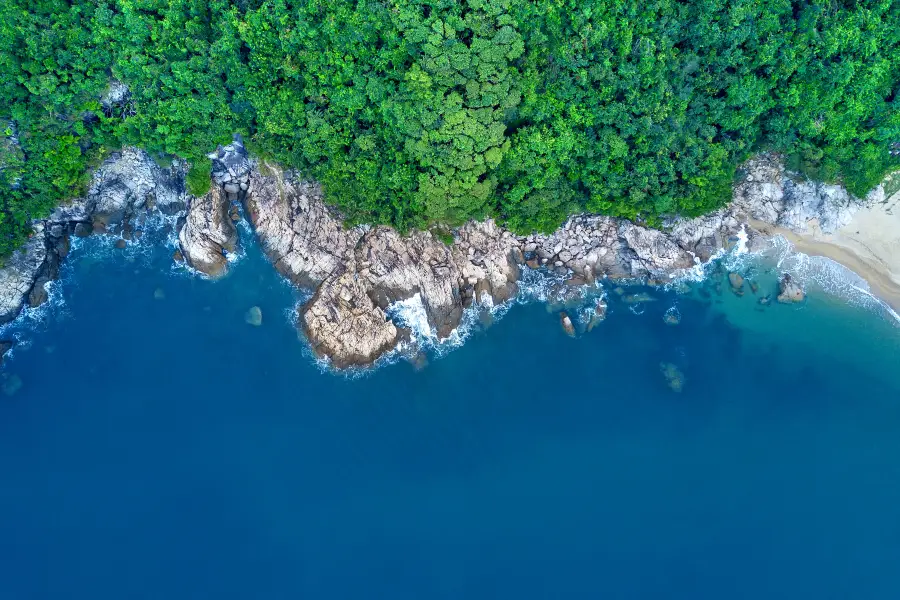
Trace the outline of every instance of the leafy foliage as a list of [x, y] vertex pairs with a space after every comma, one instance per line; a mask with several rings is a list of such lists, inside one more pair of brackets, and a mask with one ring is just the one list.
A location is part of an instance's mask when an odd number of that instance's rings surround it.
[[[666, 214], [698, 215], [726, 202], [737, 165], [753, 152], [772, 149], [785, 153], [791, 166], [821, 180], [842, 181], [860, 196], [898, 163], [888, 150], [900, 137], [900, 0], [765, 0], [629, 0], [299, 0], [5, 0], [0, 9], [0, 116], [11, 124], [0, 143], [0, 184], [11, 191], [0, 198], [0, 255], [22, 243], [30, 220], [45, 214], [62, 198], [83, 193], [87, 170], [109, 149], [132, 143], [155, 153], [177, 154], [195, 163], [188, 182], [196, 192], [208, 185], [204, 155], [237, 130], [259, 151], [323, 181], [328, 197], [354, 221], [390, 223], [402, 229], [432, 224], [453, 225], [473, 217], [496, 216], [520, 231], [553, 229], [570, 213], [585, 210], [653, 221]], [[132, 95], [126, 102], [99, 102], [111, 79], [126, 83]]]

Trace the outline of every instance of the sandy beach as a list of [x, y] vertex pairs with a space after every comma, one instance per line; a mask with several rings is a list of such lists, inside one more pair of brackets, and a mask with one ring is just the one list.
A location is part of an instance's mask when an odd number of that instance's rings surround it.
[[872, 293], [886, 302], [896, 311], [900, 312], [900, 192], [896, 192], [884, 201], [856, 212], [850, 223], [831, 234], [822, 232], [815, 221], [809, 223], [809, 232], [803, 234], [761, 222], [750, 222], [754, 228], [768, 235], [782, 235], [791, 242], [798, 251], [810, 255], [827, 257], [843, 265], [857, 273], [869, 283]]

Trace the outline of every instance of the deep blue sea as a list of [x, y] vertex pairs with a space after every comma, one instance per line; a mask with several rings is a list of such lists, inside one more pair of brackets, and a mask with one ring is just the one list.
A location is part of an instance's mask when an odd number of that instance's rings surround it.
[[[743, 269], [762, 289], [737, 298], [719, 274], [683, 290], [606, 289], [610, 306], [608, 319], [588, 334], [570, 339], [541, 302], [516, 304], [488, 328], [474, 327], [465, 344], [417, 369], [401, 360], [355, 378], [329, 373], [314, 361], [291, 321], [294, 306], [302, 297], [277, 275], [245, 232], [246, 251], [223, 281], [210, 282], [171, 266], [171, 250], [147, 243], [121, 251], [99, 237], [79, 242], [53, 289], [53, 303], [6, 327], [22, 341], [3, 367], [0, 398], [0, 600], [243, 599], [430, 599], [659, 598], [700, 600], [897, 599], [900, 591], [900, 328], [862, 300], [815, 291], [802, 305], [762, 307], [756, 299], [775, 288], [771, 262], [745, 260]], [[669, 388], [659, 364], [670, 363], [682, 377], [681, 393]], [[244, 322], [249, 307], [260, 306], [264, 321], [258, 328]], [[664, 324], [663, 314], [674, 306], [682, 318], [678, 326]], [[624, 297], [647, 292], [655, 301], [628, 305]]]

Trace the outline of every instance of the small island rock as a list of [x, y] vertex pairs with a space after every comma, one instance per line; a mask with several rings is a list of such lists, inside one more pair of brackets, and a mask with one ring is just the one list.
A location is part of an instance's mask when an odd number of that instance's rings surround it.
[[786, 303], [786, 304], [802, 302], [805, 298], [805, 294], [801, 286], [795, 282], [789, 274], [785, 274], [781, 280], [779, 286], [780, 293], [777, 297], [778, 303]]
[[574, 325], [571, 319], [567, 313], [564, 311], [560, 313], [560, 322], [561, 326], [567, 335], [574, 337], [576, 333]]

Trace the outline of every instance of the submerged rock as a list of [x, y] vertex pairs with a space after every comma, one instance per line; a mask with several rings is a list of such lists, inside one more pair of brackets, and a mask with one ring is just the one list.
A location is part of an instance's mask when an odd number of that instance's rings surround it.
[[[358, 365], [372, 362], [377, 356], [396, 345], [397, 332], [384, 313], [392, 303], [420, 295], [429, 324], [441, 339], [446, 337], [460, 324], [465, 304], [486, 299], [497, 305], [516, 295], [518, 274], [517, 240], [490, 221], [468, 224], [455, 231], [455, 242], [451, 248], [428, 232], [414, 231], [405, 236], [388, 227], [345, 229], [339, 215], [323, 203], [321, 187], [264, 163], [254, 168], [246, 201], [247, 212], [265, 250], [279, 271], [299, 285], [318, 288], [313, 298], [303, 310], [301, 323], [316, 352], [338, 364]], [[327, 339], [336, 334], [346, 337], [341, 341]]]
[[259, 306], [253, 306], [246, 312], [245, 317], [245, 321], [249, 324], [255, 326], [261, 326], [262, 322], [262, 312]]
[[161, 288], [157, 288], [154, 292], [153, 296], [155, 300], [161, 300], [165, 299], [165, 293], [163, 289]]
[[672, 363], [662, 362], [660, 365], [660, 370], [664, 377], [670, 389], [676, 392], [681, 392], [683, 388], [685, 381], [684, 375], [678, 367]]
[[779, 293], [776, 300], [780, 303], [797, 303], [802, 302], [805, 298], [805, 294], [801, 286], [797, 284], [789, 274], [785, 274], [782, 278], [779, 284]]
[[671, 307], [664, 313], [663, 320], [667, 325], [674, 326], [679, 325], [681, 321], [681, 314], [675, 306]]
[[14, 374], [9, 375], [7, 374], [3, 374], [3, 381], [2, 388], [5, 395], [11, 396], [17, 393], [23, 386], [23, 381], [18, 375]]
[[608, 304], [604, 298], [598, 298], [591, 309], [587, 320], [586, 331], [590, 332], [607, 318]]
[[729, 283], [733, 292], [742, 292], [744, 284], [744, 277], [738, 273], [730, 272], [728, 276]]
[[93, 233], [92, 228], [88, 224], [83, 222], [80, 222], [75, 225], [74, 233], [77, 237], [84, 238], [89, 237]]
[[652, 302], [656, 301], [658, 299], [645, 292], [639, 292], [641, 293], [630, 294], [623, 296], [622, 299], [625, 303], [630, 304], [638, 304]]

